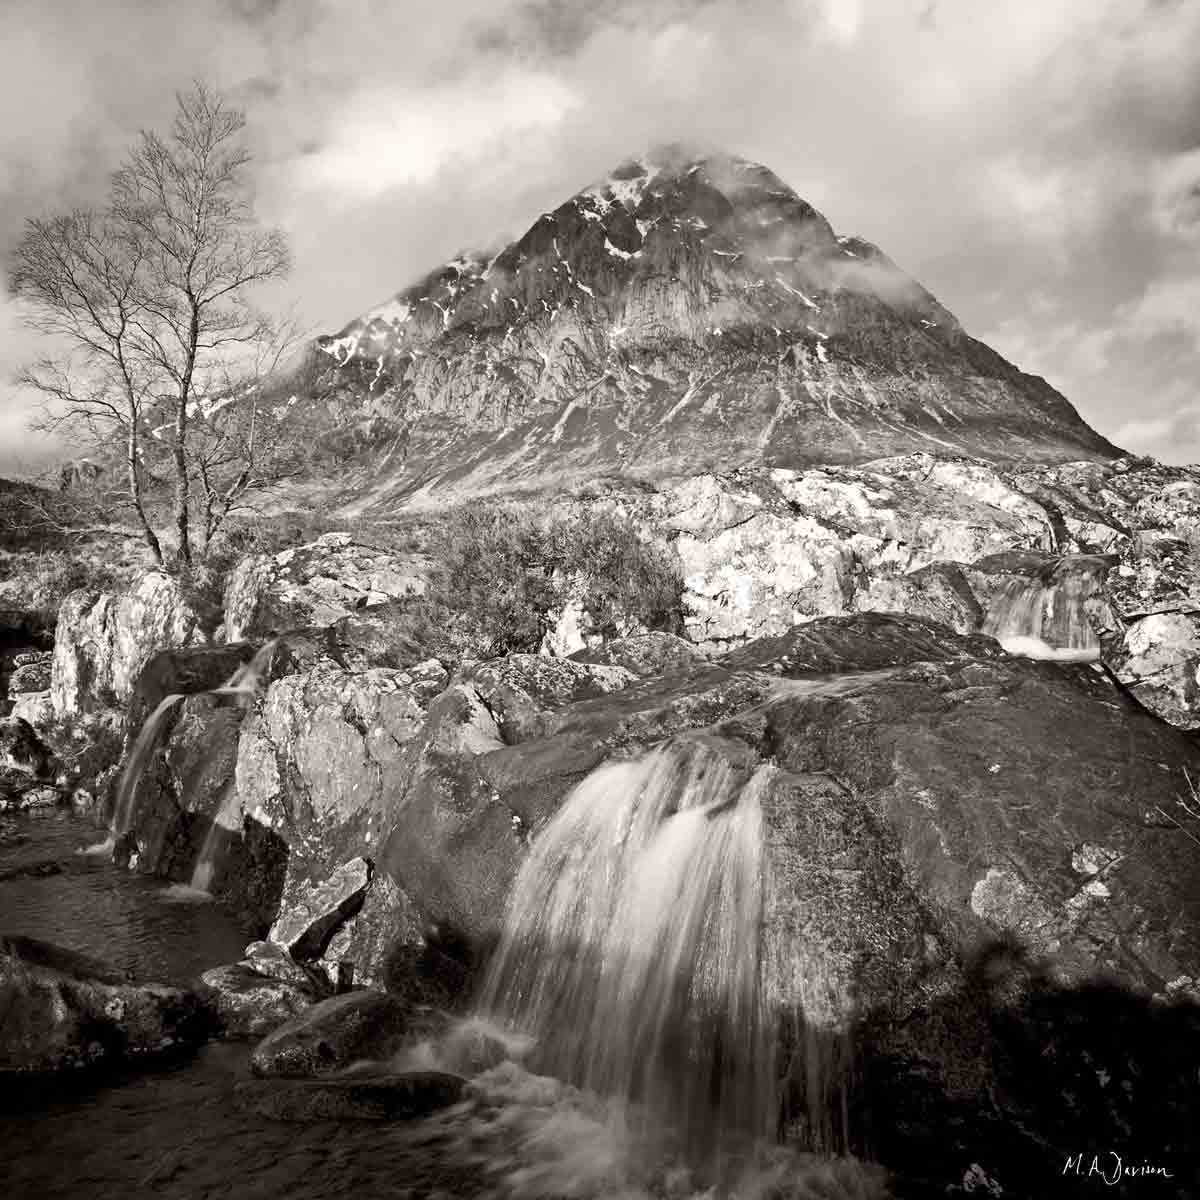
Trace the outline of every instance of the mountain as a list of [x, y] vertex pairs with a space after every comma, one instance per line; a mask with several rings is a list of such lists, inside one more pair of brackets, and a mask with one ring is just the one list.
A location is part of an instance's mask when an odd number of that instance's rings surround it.
[[953, 315], [876, 247], [858, 238], [837, 236], [828, 221], [767, 168], [736, 157], [669, 147], [629, 162], [536, 221], [522, 237], [494, 255], [464, 254], [316, 344], [326, 395], [335, 394], [358, 420], [396, 433], [394, 450], [374, 481], [373, 499], [477, 492], [616, 472], [658, 478], [749, 464], [795, 467], [818, 463], [855, 463], [916, 451], [971, 456], [1000, 463], [1111, 459], [1121, 452], [1088, 426], [1063, 396], [968, 335]]

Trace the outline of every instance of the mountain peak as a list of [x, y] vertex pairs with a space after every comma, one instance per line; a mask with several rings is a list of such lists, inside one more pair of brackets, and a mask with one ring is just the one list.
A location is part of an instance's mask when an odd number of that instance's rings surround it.
[[[791, 466], [816, 462], [851, 462], [918, 450], [1007, 460], [1075, 458], [1116, 453], [1057, 393], [966, 335], [952, 314], [872, 243], [836, 234], [827, 219], [766, 167], [720, 151], [672, 143], [630, 158], [535, 222], [522, 236], [495, 254], [462, 254], [317, 345], [340, 381], [409, 434], [426, 419], [460, 424], [472, 439], [491, 435], [508, 448], [488, 466], [455, 468], [476, 480], [546, 470], [549, 455], [559, 470], [639, 470], [686, 473], [717, 450], [725, 462]], [[418, 466], [412, 436], [405, 476]]]

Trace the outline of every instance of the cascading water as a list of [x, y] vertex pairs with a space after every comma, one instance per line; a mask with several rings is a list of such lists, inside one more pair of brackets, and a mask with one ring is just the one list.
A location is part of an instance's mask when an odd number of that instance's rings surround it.
[[240, 801], [234, 781], [230, 780], [224, 792], [218, 812], [208, 830], [200, 853], [194, 865], [190, 886], [195, 892], [210, 893], [220, 848], [224, 841], [235, 838], [241, 834], [242, 826]]
[[1008, 580], [992, 600], [982, 631], [997, 640], [1010, 653], [1024, 657], [1049, 660], [1083, 662], [1099, 660], [1100, 640], [1089, 617], [1089, 608], [1098, 592], [1097, 564], [1107, 570], [1105, 561], [1091, 556], [1079, 556], [1053, 560], [1035, 575]]
[[[110, 838], [106, 845], [130, 832], [133, 821], [135, 796], [150, 760], [159, 743], [172, 709], [190, 695], [236, 698], [239, 703], [249, 704], [260, 691], [279, 641], [275, 638], [265, 644], [221, 686], [198, 693], [173, 693], [161, 700], [143, 726], [133, 744], [120, 780]], [[208, 833], [193, 874], [192, 886], [207, 891], [211, 881], [215, 856], [220, 840], [219, 830], [231, 830], [237, 807], [235, 790], [231, 785], [226, 791], [221, 807]]]
[[763, 838], [759, 796], [771, 769], [762, 767], [749, 779], [699, 740], [664, 745], [641, 760], [602, 766], [578, 786], [534, 846], [517, 879], [502, 937], [485, 985], [481, 1008], [492, 1020], [537, 1039], [530, 1065], [604, 1095], [623, 1097], [682, 1134], [693, 1148], [715, 1149], [730, 1137], [773, 1136], [777, 1118], [774, 1034], [761, 1000], [760, 967], [763, 902]]

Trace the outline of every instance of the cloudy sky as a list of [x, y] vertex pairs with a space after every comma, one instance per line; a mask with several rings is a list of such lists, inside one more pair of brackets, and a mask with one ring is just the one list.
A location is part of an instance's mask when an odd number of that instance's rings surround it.
[[[512, 235], [628, 155], [663, 140], [696, 139], [765, 162], [827, 216], [837, 230], [870, 238], [938, 296], [974, 334], [1063, 391], [1093, 425], [1124, 447], [1179, 463], [1200, 459], [1200, 0], [461, 0], [0, 0], [0, 257], [14, 244], [26, 217], [103, 198], [107, 177], [141, 127], [165, 127], [176, 91], [200, 77], [228, 94], [249, 114], [259, 214], [291, 236], [296, 268], [280, 295], [314, 331], [332, 330], [457, 251]], [[14, 368], [38, 349], [5, 289], [0, 296], [0, 466], [34, 462], [40, 447], [24, 427], [30, 401], [9, 382]]]

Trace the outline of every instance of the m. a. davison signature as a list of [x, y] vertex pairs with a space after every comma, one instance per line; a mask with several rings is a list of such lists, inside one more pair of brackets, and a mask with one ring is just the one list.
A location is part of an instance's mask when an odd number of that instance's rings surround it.
[[1146, 1162], [1125, 1162], [1117, 1152], [1109, 1151], [1104, 1154], [1080, 1154], [1068, 1156], [1063, 1168], [1063, 1175], [1071, 1174], [1081, 1177], [1094, 1177], [1110, 1187], [1125, 1180], [1139, 1178], [1159, 1178], [1170, 1179], [1174, 1177], [1167, 1167]]

